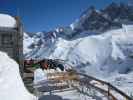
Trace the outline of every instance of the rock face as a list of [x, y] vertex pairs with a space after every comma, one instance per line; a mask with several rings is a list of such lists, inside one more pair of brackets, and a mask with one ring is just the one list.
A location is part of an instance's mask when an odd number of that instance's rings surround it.
[[55, 32], [60, 36], [64, 36], [63, 37], [71, 39], [72, 38], [84, 32], [85, 31], [89, 31], [91, 36], [91, 33], [96, 34], [102, 33], [109, 30], [114, 29], [121, 28], [123, 23], [132, 23], [133, 19], [133, 6], [131, 5], [126, 4], [122, 3], [118, 4], [116, 3], [112, 3], [103, 9], [99, 10], [95, 9], [96, 8], [92, 6], [90, 7], [82, 13], [80, 17], [74, 22], [70, 25], [71, 26], [57, 28], [58, 31]]
[[123, 23], [133, 21], [133, 6], [130, 6], [126, 4], [122, 3], [118, 4], [114, 3], [111, 3], [110, 5], [105, 8], [101, 10], [97, 10], [93, 7], [91, 7], [84, 12], [81, 17], [79, 23], [83, 23], [81, 25], [83, 26], [83, 30], [85, 30], [98, 31], [103, 32], [109, 29], [116, 28], [120, 28], [122, 24]]

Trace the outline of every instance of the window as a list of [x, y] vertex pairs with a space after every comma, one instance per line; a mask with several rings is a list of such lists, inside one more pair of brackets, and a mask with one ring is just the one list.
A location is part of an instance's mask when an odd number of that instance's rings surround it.
[[2, 35], [1, 39], [2, 37], [1, 41], [2, 45], [8, 45], [6, 46], [12, 45], [13, 41], [12, 36], [12, 34], [2, 34]]

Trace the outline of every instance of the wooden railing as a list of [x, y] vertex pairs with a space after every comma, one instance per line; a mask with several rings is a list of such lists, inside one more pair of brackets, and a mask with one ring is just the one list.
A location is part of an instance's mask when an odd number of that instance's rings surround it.
[[[107, 86], [108, 88], [106, 92], [107, 92], [109, 97], [110, 95], [113, 99], [114, 100], [120, 100], [115, 98], [118, 98], [116, 97], [110, 92], [113, 91], [121, 96], [126, 100], [133, 100], [132, 98], [122, 91], [111, 84], [102, 80], [96, 78], [91, 76], [89, 76], [85, 74], [81, 73], [76, 73], [79, 75], [83, 76], [88, 79], [91, 80], [93, 80], [102, 84], [103, 85]], [[88, 84], [92, 86], [95, 86], [97, 89], [97, 86], [94, 85], [89, 83], [89, 82], [86, 81], [84, 84], [87, 85]], [[104, 92], [106, 91], [103, 89], [101, 89], [105, 91]], [[82, 80], [82, 82], [83, 82], [83, 81]], [[100, 87], [98, 87], [98, 88], [99, 88]], [[109, 98], [109, 100], [110, 100], [110, 99]]]
[[[62, 72], [52, 73], [48, 73], [48, 76], [53, 76], [56, 78], [48, 78], [51, 80], [56, 80], [60, 81], [60, 80], [64, 81], [68, 81], [79, 82], [79, 85], [83, 86], [82, 85], [87, 87], [91, 87], [102, 93], [108, 97], [108, 100], [120, 100], [116, 98], [120, 98], [116, 96], [115, 97], [114, 93], [119, 94], [119, 96], [120, 96], [126, 100], [133, 100], [132, 98], [122, 91], [117, 88], [111, 84], [102, 80], [96, 78], [82, 73], [78, 73], [75, 71], [73, 72]], [[79, 88], [75, 86], [74, 85], [73, 83], [73, 87], [77, 89]], [[99, 86], [103, 86], [107, 88], [105, 89], [104, 89], [101, 87]], [[90, 83], [93, 81], [95, 81], [95, 83]]]
[[[54, 74], [49, 73], [49, 75], [54, 75], [54, 76], [58, 75], [61, 77], [51, 79], [54, 80], [61, 80], [66, 81], [68, 80], [78, 82], [81, 84], [83, 84], [87, 87], [91, 87], [94, 88], [99, 91], [104, 93], [108, 98], [108, 100], [120, 100], [120, 99], [116, 99], [118, 98], [117, 96], [119, 95], [120, 96], [124, 99], [121, 99], [121, 100], [133, 100], [132, 98], [122, 91], [116, 87], [111, 84], [112, 83], [106, 82], [104, 81], [88, 75], [81, 73], [79, 73], [75, 71], [74, 72], [70, 72], [70, 73], [69, 72], [64, 74], [64, 72], [60, 73], [61, 72], [57, 73], [52, 73]], [[78, 76], [80, 77], [74, 77], [76, 76], [70, 77], [73, 73], [77, 75]], [[93, 81], [97, 82], [95, 83], [100, 83], [100, 85], [100, 86], [94, 83], [90, 83]], [[105, 86], [108, 88], [104, 89], [100, 87], [101, 86]], [[68, 76], [65, 74], [71, 74]], [[64, 62], [66, 61], [61, 61]], [[68, 66], [70, 66], [69, 64]], [[117, 95], [115, 95], [116, 93]], [[83, 80], [84, 79], [86, 80]]]

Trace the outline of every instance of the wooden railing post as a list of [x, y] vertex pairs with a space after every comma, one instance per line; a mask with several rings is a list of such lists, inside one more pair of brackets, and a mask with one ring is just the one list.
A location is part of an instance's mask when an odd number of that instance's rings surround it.
[[110, 87], [108, 85], [108, 100], [110, 100]]

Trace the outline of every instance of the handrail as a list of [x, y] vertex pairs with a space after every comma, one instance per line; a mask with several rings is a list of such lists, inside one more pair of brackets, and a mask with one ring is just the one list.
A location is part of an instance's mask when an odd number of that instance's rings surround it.
[[[109, 99], [111, 96], [112, 100], [118, 100], [111, 92], [109, 96], [108, 93], [109, 92], [105, 90], [95, 86], [91, 84], [90, 84], [86, 87], [89, 87], [90, 86], [98, 91], [100, 91], [100, 92], [105, 94], [103, 95], [106, 95]], [[75, 88], [80, 92], [82, 92], [84, 91], [79, 91], [81, 90], [77, 88], [79, 87], [73, 86]], [[86, 92], [84, 92], [84, 93], [85, 93]]]
[[[112, 99], [115, 100], [117, 100], [116, 97], [109, 91], [112, 90], [118, 93], [123, 97], [127, 99], [125, 100], [133, 100], [133, 99], [123, 92], [111, 84], [107, 82], [96, 78], [92, 76], [87, 75], [82, 73], [79, 73], [74, 71], [74, 72], [75, 73], [73, 74], [84, 76], [84, 78], [88, 79], [85, 81], [82, 81], [81, 78], [77, 78], [79, 79], [75, 78], [78, 80], [74, 80], [80, 82], [80, 83], [84, 83], [84, 85], [93, 87], [94, 88], [98, 90], [103, 92], [105, 95], [105, 92], [107, 96], [107, 94], [111, 97], [116, 99]], [[63, 76], [66, 74], [70, 74], [71, 77], [71, 73], [73, 73], [73, 72], [66, 72], [67, 73], [62, 72], [59, 72], [55, 73], [48, 73], [51, 75], [57, 76], [56, 75], [62, 76], [63, 78], [59, 77], [60, 78], [55, 78], [56, 81], [56, 79], [59, 80], [67, 80], [70, 78], [67, 79], [67, 77], [64, 77]], [[102, 85], [106, 85], [108, 88], [108, 90], [105, 90], [94, 85], [90, 83], [92, 81], [87, 81], [89, 80], [93, 80], [98, 82], [102, 84]], [[72, 77], [71, 81], [73, 79]]]
[[99, 82], [108, 86], [108, 88], [113, 90], [118, 93], [125, 98], [127, 99], [125, 100], [133, 100], [132, 98], [117, 88], [111, 84], [102, 80], [96, 78], [82, 73], [78, 73], [76, 74], [81, 75], [85, 77]]
[[102, 80], [96, 78], [92, 76], [90, 76], [86, 74], [77, 72], [76, 74], [79, 75], [81, 75], [85, 77], [99, 82], [103, 84], [108, 84], [108, 83]]
[[133, 99], [123, 92], [114, 86], [112, 84], [108, 83], [108, 87], [109, 87], [113, 90], [114, 90], [120, 94], [128, 100], [133, 100]]
[[[122, 96], [127, 99], [126, 100], [133, 100], [130, 96], [127, 95], [127, 94], [120, 90], [117, 87], [114, 86], [108, 82], [98, 79], [92, 76], [90, 76], [82, 73], [83, 73], [77, 72], [76, 71], [74, 73], [78, 75], [84, 76], [85, 78], [88, 78], [88, 79], [94, 80], [101, 83], [101, 84], [108, 86], [108, 93], [109, 95], [113, 95], [110, 93], [109, 89], [112, 90], [118, 93]], [[35, 60], [35, 63], [38, 63], [38, 60]], [[61, 61], [66, 62], [64, 60]], [[61, 60], [59, 60], [60, 62]], [[88, 82], [90, 84], [90, 83]], [[93, 85], [93, 86], [95, 86]], [[58, 60], [58, 59], [57, 59]], [[70, 66], [70, 65], [69, 66]]]

